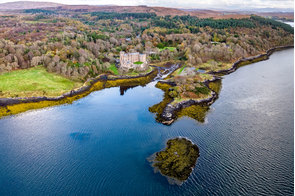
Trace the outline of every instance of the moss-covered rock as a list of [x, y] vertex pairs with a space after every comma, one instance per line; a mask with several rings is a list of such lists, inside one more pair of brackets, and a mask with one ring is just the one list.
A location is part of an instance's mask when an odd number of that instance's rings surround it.
[[206, 105], [192, 105], [192, 106], [185, 108], [184, 108], [178, 112], [176, 114], [178, 118], [180, 118], [184, 116], [187, 116], [198, 121], [198, 122], [203, 123], [205, 122], [206, 116], [208, 112], [210, 109], [210, 107]]
[[170, 97], [168, 92], [171, 87], [171, 85], [164, 83], [158, 82], [156, 85], [156, 87], [164, 91], [164, 97], [162, 101], [161, 102], [150, 107], [149, 106], [149, 111], [153, 113], [156, 113], [156, 120], [160, 122], [162, 121], [161, 116], [162, 113], [164, 109], [167, 105], [168, 104], [174, 99]]
[[176, 139], [171, 139], [167, 141], [167, 145], [165, 149], [153, 155], [151, 159], [152, 165], [155, 169], [155, 171], [159, 171], [163, 175], [167, 177], [169, 182], [175, 184], [181, 185], [185, 180], [187, 180], [196, 164], [197, 159], [199, 156], [199, 148], [189, 140], [185, 138], [174, 138]]

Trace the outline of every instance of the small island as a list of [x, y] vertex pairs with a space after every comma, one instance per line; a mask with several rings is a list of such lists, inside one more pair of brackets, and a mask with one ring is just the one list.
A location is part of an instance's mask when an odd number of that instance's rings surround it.
[[187, 180], [196, 164], [197, 159], [199, 156], [199, 148], [189, 140], [185, 138], [174, 138], [176, 139], [171, 139], [167, 141], [166, 148], [162, 151], [156, 153], [150, 157], [149, 161], [152, 162], [152, 166], [154, 167], [156, 172], [159, 171], [163, 175], [167, 177], [169, 183], [181, 185], [185, 180]]

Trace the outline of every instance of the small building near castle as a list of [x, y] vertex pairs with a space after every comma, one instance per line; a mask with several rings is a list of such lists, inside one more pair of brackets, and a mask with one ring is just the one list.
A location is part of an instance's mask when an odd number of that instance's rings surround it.
[[149, 66], [148, 65], [147, 58], [146, 54], [141, 54], [137, 52], [135, 53], [126, 53], [123, 51], [121, 51], [120, 54], [120, 65], [119, 67], [122, 71], [127, 72], [131, 69], [138, 71], [143, 71], [147, 70]]

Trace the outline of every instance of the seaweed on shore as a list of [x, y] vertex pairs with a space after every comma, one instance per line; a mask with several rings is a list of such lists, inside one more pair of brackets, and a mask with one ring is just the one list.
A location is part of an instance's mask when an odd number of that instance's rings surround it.
[[134, 77], [126, 78], [122, 79], [118, 78], [110, 80], [100, 80], [94, 81], [92, 85], [90, 83], [90, 89], [85, 91], [83, 91], [72, 96], [64, 96], [59, 98], [61, 99], [51, 100], [47, 100], [35, 101], [33, 100], [28, 102], [20, 100], [22, 101], [19, 103], [10, 105], [10, 104], [4, 106], [0, 106], [0, 118], [5, 117], [3, 116], [13, 115], [24, 112], [29, 110], [38, 109], [44, 108], [52, 106], [66, 104], [70, 104], [75, 101], [81, 98], [86, 96], [92, 92], [101, 90], [105, 88], [109, 88], [114, 87], [128, 85], [126, 86], [135, 85], [145, 85], [151, 81], [155, 76], [158, 72], [151, 72], [153, 73], [146, 75], [148, 76]]
[[210, 110], [210, 106], [204, 105], [193, 105], [186, 108], [184, 108], [178, 112], [176, 114], [178, 118], [185, 116], [187, 116], [198, 121], [199, 122], [204, 123], [206, 118], [206, 116], [209, 110]]
[[171, 139], [167, 141], [166, 148], [162, 151], [158, 152], [154, 155], [153, 155], [151, 159], [152, 165], [155, 169], [155, 171], [159, 171], [163, 175], [167, 177], [169, 182], [175, 184], [181, 185], [185, 180], [187, 180], [196, 164], [197, 160], [199, 156], [199, 148], [189, 140], [185, 138], [174, 138], [176, 139]]
[[170, 97], [168, 93], [168, 92], [171, 87], [171, 85], [164, 83], [158, 82], [156, 85], [156, 87], [164, 91], [164, 97], [162, 101], [161, 102], [150, 107], [149, 106], [149, 111], [153, 113], [156, 113], [156, 120], [160, 122], [161, 122], [161, 115], [164, 109], [169, 103], [173, 101], [173, 98]]

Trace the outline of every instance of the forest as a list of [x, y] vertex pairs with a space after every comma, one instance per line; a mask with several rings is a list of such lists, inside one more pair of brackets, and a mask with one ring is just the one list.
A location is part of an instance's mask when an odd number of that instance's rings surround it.
[[293, 28], [283, 23], [254, 15], [248, 18], [238, 19], [217, 19], [207, 18], [203, 19], [192, 16], [158, 16], [153, 13], [125, 13], [103, 12], [72, 12], [64, 10], [28, 9], [17, 15], [0, 16], [0, 73], [20, 69], [24, 69], [41, 65], [45, 67], [47, 71], [52, 72], [76, 81], [85, 81], [102, 73], [119, 74], [114, 68], [118, 61], [120, 51], [147, 53], [150, 63], [181, 62], [187, 66], [201, 67], [206, 63], [216, 67], [221, 63], [231, 63], [240, 58], [260, 54], [271, 48], [276, 46], [293, 45]]

